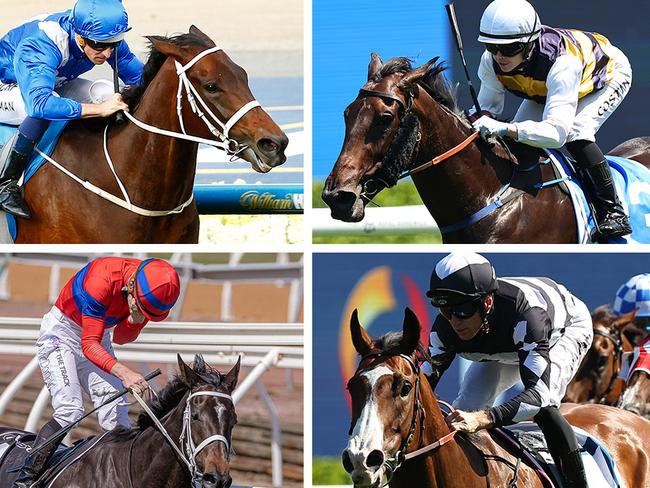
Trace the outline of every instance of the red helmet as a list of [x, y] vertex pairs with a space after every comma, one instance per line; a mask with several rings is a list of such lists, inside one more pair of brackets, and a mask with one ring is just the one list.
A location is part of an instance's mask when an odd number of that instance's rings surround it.
[[136, 272], [134, 291], [134, 298], [139, 309], [149, 320], [157, 322], [164, 320], [179, 297], [180, 287], [179, 278], [175, 268], [165, 261], [151, 257], [140, 264]]

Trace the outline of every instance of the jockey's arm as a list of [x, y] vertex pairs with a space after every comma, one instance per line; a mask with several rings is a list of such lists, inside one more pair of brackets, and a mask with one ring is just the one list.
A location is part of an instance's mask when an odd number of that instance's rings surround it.
[[502, 83], [496, 77], [492, 63], [492, 55], [486, 51], [482, 55], [479, 67], [478, 74], [481, 83], [478, 95], [478, 100], [482, 111], [490, 113], [492, 117], [497, 117], [502, 114], [504, 107], [505, 94], [506, 90]]
[[558, 148], [564, 145], [575, 119], [578, 103], [579, 90], [582, 76], [582, 64], [576, 56], [564, 55], [557, 58], [548, 75], [546, 82], [548, 92], [544, 109], [542, 121], [523, 121], [514, 123], [517, 130], [517, 140], [533, 147]]
[[96, 317], [82, 316], [82, 338], [81, 343], [84, 356], [101, 369], [119, 378], [127, 389], [134, 389], [140, 392], [144, 391], [147, 386], [143, 376], [133, 371], [123, 364], [119, 362], [105, 349], [101, 343], [104, 331], [104, 319]]
[[120, 345], [130, 343], [135, 341], [144, 327], [148, 322], [146, 319], [143, 323], [135, 324], [130, 324], [126, 318], [116, 326], [113, 333], [113, 342]]
[[494, 426], [502, 426], [532, 419], [538, 412], [541, 407], [550, 404], [550, 375], [551, 363], [549, 357], [549, 339], [551, 327], [551, 319], [546, 311], [538, 307], [531, 307], [523, 313], [514, 330], [513, 340], [517, 349], [520, 377], [524, 387], [523, 391], [503, 404], [492, 407], [488, 411], [494, 420]]
[[25, 110], [29, 116], [49, 120], [69, 120], [78, 119], [81, 115], [81, 103], [58, 96], [54, 91], [57, 73], [57, 68], [62, 58], [61, 53], [50, 39], [27, 38], [17, 47], [14, 58], [14, 70], [19, 88], [25, 104]]

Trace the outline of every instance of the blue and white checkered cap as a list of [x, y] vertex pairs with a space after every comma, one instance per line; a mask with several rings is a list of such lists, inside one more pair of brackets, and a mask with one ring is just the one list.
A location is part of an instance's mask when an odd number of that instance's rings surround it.
[[644, 273], [631, 278], [617, 290], [613, 306], [613, 312], [618, 315], [623, 315], [638, 309], [636, 317], [650, 317], [650, 273]]

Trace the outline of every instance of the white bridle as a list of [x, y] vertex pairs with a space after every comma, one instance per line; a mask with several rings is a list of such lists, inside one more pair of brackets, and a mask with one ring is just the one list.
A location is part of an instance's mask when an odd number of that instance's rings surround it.
[[208, 437], [196, 445], [192, 439], [191, 424], [191, 399], [200, 396], [212, 396], [226, 399], [233, 403], [232, 396], [224, 393], [209, 391], [200, 391], [188, 395], [183, 415], [183, 423], [179, 443], [185, 451], [185, 456], [181, 451], [176, 444], [171, 438], [162, 424], [138, 393], [132, 392], [133, 395], [156, 425], [169, 444], [175, 451], [179, 458], [183, 460], [191, 474], [193, 483], [202, 479], [202, 474], [198, 469], [196, 462], [196, 458], [201, 451], [207, 446], [215, 442], [221, 442], [226, 446], [227, 458], [229, 462], [233, 452], [231, 441], [224, 436], [219, 434], [215, 434]]
[[[223, 50], [218, 47], [212, 47], [201, 52], [184, 65], [175, 60], [176, 70], [179, 80], [177, 95], [177, 113], [182, 133], [159, 128], [145, 123], [137, 119], [128, 112], [123, 112], [126, 117], [137, 126], [146, 131], [170, 137], [213, 146], [234, 157], [249, 147], [245, 145], [241, 146], [237, 141], [229, 137], [229, 131], [247, 112], [261, 105], [256, 99], [245, 104], [239, 109], [224, 123], [213, 113], [189, 80], [186, 73], [188, 69], [205, 56]], [[36, 152], [58, 169], [88, 190], [94, 193], [100, 197], [136, 214], [149, 217], [158, 217], [181, 213], [190, 205], [194, 197], [193, 192], [187, 200], [172, 209], [164, 210], [151, 210], [140, 207], [132, 203], [124, 185], [118, 176], [108, 151], [107, 138], [108, 140], [108, 122], [103, 133], [103, 143], [105, 158], [122, 194], [122, 198], [116, 196], [79, 177], [37, 148]], [[183, 89], [187, 95], [188, 102], [193, 111], [205, 124], [217, 140], [207, 139], [187, 134], [185, 128], [182, 111]], [[221, 131], [207, 118], [206, 113], [220, 127]], [[254, 153], [259, 163], [259, 157]]]
[[[256, 99], [245, 104], [239, 109], [224, 123], [215, 115], [189, 80], [186, 73], [192, 66], [205, 56], [223, 49], [219, 47], [212, 47], [201, 52], [184, 65], [175, 60], [176, 72], [179, 79], [176, 109], [181, 129], [181, 133], [158, 128], [147, 124], [137, 119], [127, 112], [124, 113], [128, 119], [142, 129], [159, 134], [214, 146], [231, 155], [236, 155], [247, 148], [247, 146], [240, 146], [237, 141], [229, 137], [229, 131], [247, 112], [261, 105]], [[182, 113], [182, 102], [185, 94], [192, 110], [204, 123], [217, 140], [207, 139], [187, 134]], [[220, 126], [221, 131], [214, 125]]]

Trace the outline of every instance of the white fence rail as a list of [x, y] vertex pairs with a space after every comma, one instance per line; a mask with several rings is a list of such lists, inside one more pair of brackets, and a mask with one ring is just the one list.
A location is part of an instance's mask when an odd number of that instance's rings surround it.
[[[303, 324], [277, 324], [273, 323], [235, 324], [191, 322], [164, 322], [148, 324], [135, 342], [127, 345], [114, 345], [120, 360], [163, 363], [176, 363], [176, 353], [188, 356], [197, 353], [203, 354], [205, 360], [212, 364], [234, 364], [238, 357], [242, 355], [242, 365], [254, 367], [239, 384], [233, 395], [233, 400], [236, 404], [254, 385], [270, 416], [272, 425], [271, 452], [273, 486], [281, 486], [283, 482], [282, 471], [281, 434], [280, 419], [271, 398], [260, 380], [265, 371], [273, 366], [291, 369], [303, 369]], [[0, 395], [0, 415], [4, 412], [12, 399], [38, 368], [35, 344], [40, 329], [40, 319], [0, 317], [0, 355], [13, 354], [27, 355], [33, 358]], [[44, 386], [30, 412], [25, 429], [34, 431], [43, 412], [49, 402], [49, 393]]]
[[325, 208], [312, 209], [313, 234], [318, 236], [333, 235], [394, 235], [418, 232], [433, 232], [439, 229], [424, 205], [414, 205], [412, 206], [384, 207], [366, 207], [364, 220], [356, 223], [349, 223], [336, 220], [331, 217], [330, 210]]

